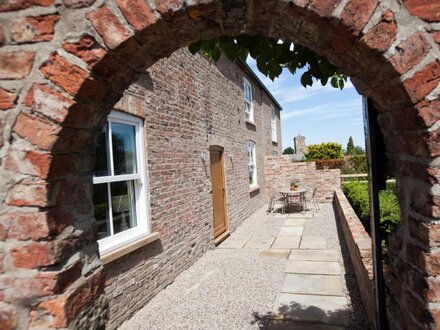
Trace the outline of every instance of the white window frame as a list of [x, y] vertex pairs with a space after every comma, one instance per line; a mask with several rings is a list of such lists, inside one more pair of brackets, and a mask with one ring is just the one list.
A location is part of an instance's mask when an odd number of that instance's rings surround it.
[[271, 108], [271, 128], [272, 142], [277, 142], [277, 123], [276, 119], [277, 117], [275, 108], [272, 105]]
[[245, 78], [243, 78], [243, 89], [245, 105], [245, 117], [246, 121], [253, 122], [254, 122], [253, 100], [252, 95], [252, 86], [249, 81]]
[[253, 175], [252, 180], [253, 178], [253, 183], [249, 183], [249, 188], [251, 189], [257, 186], [258, 186], [257, 175], [257, 170], [256, 153], [256, 149], [255, 145], [256, 145], [254, 141], [247, 141], [246, 144], [247, 148], [248, 162], [248, 178], [249, 176], [250, 168], [252, 165], [253, 169]]
[[[134, 181], [136, 217], [137, 223], [135, 227], [126, 230], [109, 236], [102, 239], [98, 240], [100, 254], [102, 255], [146, 236], [150, 233], [148, 200], [147, 199], [147, 185], [145, 159], [143, 125], [143, 120], [139, 118], [120, 112], [113, 111], [108, 115], [106, 129], [108, 129], [107, 139], [108, 155], [109, 159], [107, 165], [111, 175], [93, 177], [93, 184], [98, 184], [122, 181]], [[135, 126], [136, 159], [137, 174], [132, 174], [114, 175], [111, 132], [111, 123], [119, 123]], [[109, 221], [112, 222], [112, 206], [110, 201]]]

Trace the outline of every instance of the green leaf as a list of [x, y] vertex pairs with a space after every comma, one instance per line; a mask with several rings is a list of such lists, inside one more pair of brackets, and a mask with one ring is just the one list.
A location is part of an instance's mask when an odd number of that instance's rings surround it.
[[266, 76], [267, 76], [269, 71], [268, 72], [268, 67], [266, 62], [263, 56], [258, 56], [256, 59], [257, 67], [261, 73], [262, 73]]
[[201, 45], [201, 41], [199, 41], [197, 42], [192, 44], [188, 46], [188, 49], [192, 55], [196, 54], [200, 49]]
[[211, 58], [216, 62], [220, 59], [221, 53], [220, 49], [219, 47], [215, 47], [212, 51], [211, 54]]
[[344, 87], [344, 79], [340, 78], [338, 80], [338, 85], [340, 90], [342, 90]]
[[236, 37], [224, 36], [217, 38], [197, 42], [188, 46], [189, 51], [193, 54], [201, 50], [203, 54], [214, 61], [219, 61], [222, 52], [232, 61], [238, 59], [245, 61], [249, 55], [256, 60], [258, 70], [269, 78], [274, 79], [282, 73], [282, 68], [286, 67], [293, 75], [300, 69], [307, 67], [307, 71], [301, 76], [301, 82], [304, 87], [312, 86], [314, 77], [320, 81], [323, 86], [327, 84], [329, 79], [332, 87], [342, 89], [347, 81], [347, 76], [340, 73], [338, 69], [324, 58], [316, 54], [306, 47], [299, 45], [294, 45], [291, 51], [292, 42], [287, 42], [279, 43], [278, 40], [258, 35], [241, 35]]
[[272, 60], [269, 64], [268, 66], [269, 72], [269, 77], [273, 80], [275, 79], [273, 78], [279, 77], [279, 76], [282, 72], [282, 68], [276, 61]]
[[312, 86], [313, 82], [312, 77], [310, 71], [307, 71], [303, 73], [300, 80], [302, 85], [305, 87], [310, 86]]
[[219, 41], [219, 45], [221, 49], [230, 60], [232, 61], [236, 60], [238, 56], [237, 47], [232, 37], [228, 37], [222, 36]]
[[245, 62], [249, 54], [249, 53], [248, 49], [244, 48], [243, 48], [238, 51], [238, 55], [239, 59], [243, 61], [244, 62]]
[[334, 76], [332, 77], [330, 82], [332, 87], [337, 88], [338, 88], [338, 83], [337, 78], [338, 77]]

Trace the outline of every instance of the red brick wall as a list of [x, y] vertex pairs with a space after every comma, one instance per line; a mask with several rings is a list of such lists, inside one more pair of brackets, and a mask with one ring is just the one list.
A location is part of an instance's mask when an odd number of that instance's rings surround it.
[[289, 189], [291, 181], [299, 181], [299, 187], [306, 187], [311, 191], [315, 188], [317, 188], [316, 197], [320, 202], [328, 202], [333, 200], [333, 193], [335, 188], [341, 186], [340, 169], [321, 170], [317, 170], [315, 162], [301, 162], [293, 161], [289, 155], [282, 155], [278, 156], [269, 156], [265, 157], [265, 162], [266, 188], [276, 191], [280, 189]]
[[[260, 34], [301, 44], [324, 56], [350, 77], [358, 92], [369, 97], [380, 111], [379, 122], [384, 135], [392, 172], [397, 179], [402, 219], [400, 228], [390, 243], [390, 267], [396, 286], [392, 290], [389, 310], [392, 327], [426, 328], [439, 326], [440, 314], [437, 278], [440, 274], [439, 259], [438, 221], [440, 214], [439, 136], [440, 28], [439, 1], [335, 0], [288, 1], [262, 0], [232, 2], [215, 0], [199, 1], [171, 1], [17, 0], [0, 3], [0, 203], [0, 250], [1, 328], [24, 328], [42, 321], [45, 328], [80, 324], [89, 328], [101, 323], [105, 304], [100, 298], [100, 291], [92, 290], [103, 272], [98, 256], [91, 198], [91, 175], [94, 140], [104, 124], [104, 119], [128, 86], [138, 79], [139, 74], [158, 60], [193, 42], [223, 35]], [[32, 263], [22, 263], [31, 249], [36, 254]], [[34, 233], [34, 219], [38, 219], [38, 230]]]
[[[281, 144], [273, 145], [271, 138], [271, 115], [270, 104], [276, 107], [266, 94], [239, 65], [223, 59], [216, 65], [198, 55], [194, 56], [182, 49], [174, 53], [170, 58], [158, 61], [128, 89], [121, 100], [115, 105], [115, 109], [125, 111], [145, 118], [146, 153], [148, 164], [148, 183], [152, 232], [160, 232], [160, 241], [147, 246], [105, 266], [106, 274], [106, 284], [105, 293], [108, 298], [110, 310], [108, 328], [114, 328], [140, 308], [154, 295], [173, 281], [175, 277], [213, 246], [212, 208], [209, 160], [209, 145], [220, 145], [224, 147], [229, 229], [231, 233], [246, 218], [266, 201], [264, 181], [264, 157], [273, 153], [281, 154]], [[246, 140], [256, 141], [257, 169], [260, 190], [249, 193]], [[245, 123], [243, 85], [244, 76], [252, 83], [253, 93], [255, 126]], [[201, 153], [207, 153], [208, 159], [205, 164], [201, 158]], [[280, 124], [277, 120], [278, 131], [280, 135]]]
[[373, 276], [373, 265], [371, 239], [341, 189], [339, 188], [334, 191], [333, 203], [338, 215], [338, 220], [340, 223], [353, 267], [363, 302], [369, 319], [371, 324], [376, 324], [375, 302]]

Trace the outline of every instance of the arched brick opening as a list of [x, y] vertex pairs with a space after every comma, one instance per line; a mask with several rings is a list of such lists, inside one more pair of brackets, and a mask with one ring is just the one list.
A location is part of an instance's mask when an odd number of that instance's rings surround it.
[[364, 0], [224, 1], [96, 1], [66, 0], [61, 5], [51, 0], [10, 2], [0, 5], [0, 15], [3, 24], [0, 41], [4, 46], [0, 53], [1, 162], [0, 217], [2, 301], [0, 305], [1, 323], [4, 328], [33, 326], [54, 327], [98, 327], [107, 313], [102, 295], [102, 268], [99, 261], [91, 200], [92, 146], [108, 112], [139, 73], [157, 60], [192, 42], [222, 35], [261, 34], [302, 44], [325, 56], [352, 78], [358, 92], [370, 97], [381, 112], [380, 121], [393, 171], [398, 180], [399, 199], [402, 211], [402, 224], [390, 247], [391, 272], [393, 276], [389, 313], [392, 326], [396, 328], [401, 324], [411, 328], [434, 327], [440, 323], [439, 294], [439, 231], [436, 221], [440, 217], [439, 158], [440, 31], [440, 5], [433, 1], [405, 1], [401, 6], [397, 2]]

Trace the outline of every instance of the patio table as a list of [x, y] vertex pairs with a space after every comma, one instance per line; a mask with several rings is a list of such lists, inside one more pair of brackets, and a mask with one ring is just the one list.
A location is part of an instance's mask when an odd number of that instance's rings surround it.
[[297, 190], [293, 190], [287, 189], [278, 191], [283, 195], [285, 203], [286, 204], [284, 205], [288, 207], [288, 203], [289, 197], [295, 196], [299, 196], [300, 200], [301, 211], [305, 211], [307, 206], [306, 205], [306, 198], [305, 194], [306, 194], [308, 190], [304, 188], [301, 188]]

